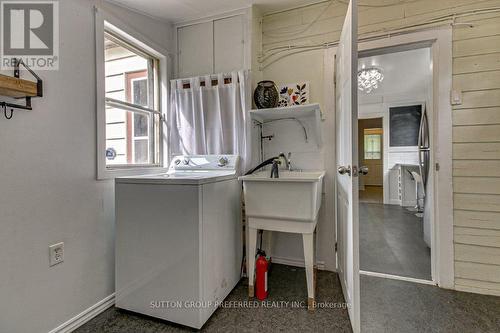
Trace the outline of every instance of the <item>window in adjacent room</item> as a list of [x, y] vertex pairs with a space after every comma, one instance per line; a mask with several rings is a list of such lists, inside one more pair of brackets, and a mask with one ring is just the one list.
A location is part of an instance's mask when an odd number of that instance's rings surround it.
[[107, 169], [114, 169], [122, 167], [158, 166], [160, 162], [160, 142], [159, 138], [160, 126], [160, 114], [158, 108], [158, 60], [144, 51], [129, 43], [124, 39], [106, 31], [104, 40], [105, 64], [105, 95], [106, 99], [105, 116], [106, 123], [105, 130], [106, 145], [105, 150]]
[[382, 151], [382, 133], [383, 133], [381, 128], [372, 128], [368, 129], [364, 129], [364, 160], [372, 160], [381, 159]]

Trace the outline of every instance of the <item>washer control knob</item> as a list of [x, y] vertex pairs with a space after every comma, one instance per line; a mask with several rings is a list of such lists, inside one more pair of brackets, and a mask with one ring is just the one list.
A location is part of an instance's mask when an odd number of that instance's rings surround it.
[[218, 166], [221, 167], [222, 167], [226, 166], [229, 162], [227, 158], [228, 157], [223, 157], [219, 158], [218, 162]]
[[183, 162], [184, 165], [189, 165], [190, 160], [188, 159], [184, 159]]

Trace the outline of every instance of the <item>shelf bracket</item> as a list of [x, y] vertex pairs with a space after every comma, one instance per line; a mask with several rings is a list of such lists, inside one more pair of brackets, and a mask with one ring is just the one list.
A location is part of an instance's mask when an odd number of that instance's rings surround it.
[[[18, 97], [26, 99], [24, 105], [5, 102], [0, 102], [0, 107], [4, 109], [4, 114], [7, 119], [11, 119], [13, 114], [14, 109], [28, 110], [32, 110], [32, 106], [31, 101], [32, 96]], [[21, 60], [23, 59], [19, 59], [15, 62], [14, 71], [14, 77], [20, 79], [20, 69], [21, 65], [36, 79], [37, 87], [37, 92], [35, 97], [43, 97], [43, 82], [41, 78], [30, 68]], [[7, 108], [10, 108], [10, 115], [7, 115]]]

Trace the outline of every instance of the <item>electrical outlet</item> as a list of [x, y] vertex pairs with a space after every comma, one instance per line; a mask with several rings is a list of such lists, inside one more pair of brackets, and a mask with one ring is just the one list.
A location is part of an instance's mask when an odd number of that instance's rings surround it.
[[55, 244], [49, 246], [49, 266], [53, 266], [63, 262], [64, 260], [64, 244], [63, 242]]

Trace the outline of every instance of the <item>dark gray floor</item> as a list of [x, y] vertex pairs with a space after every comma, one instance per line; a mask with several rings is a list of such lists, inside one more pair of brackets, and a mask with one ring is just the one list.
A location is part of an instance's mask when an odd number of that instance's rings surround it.
[[[485, 333], [500, 331], [500, 297], [480, 295], [446, 290], [432, 286], [361, 275], [361, 324], [362, 332], [402, 332], [406, 333], [431, 332], [464, 332]], [[257, 308], [222, 308], [217, 311], [202, 329], [203, 332], [351, 332], [347, 310], [339, 308], [327, 309], [317, 309], [315, 313], [310, 313], [304, 308], [294, 308], [286, 307], [270, 308], [261, 307]], [[111, 308], [75, 331], [77, 333], [142, 333], [189, 332], [193, 330], [149, 317]], [[269, 279], [270, 293], [269, 301], [305, 301], [306, 297], [305, 273], [303, 269], [274, 264]], [[344, 302], [339, 281], [335, 273], [319, 271], [317, 280], [318, 302], [340, 303]], [[247, 300], [247, 287], [241, 282], [227, 299], [232, 301]]]
[[[203, 332], [346, 332], [351, 332], [350, 324], [346, 308], [317, 309], [314, 313], [309, 313], [306, 308], [285, 307], [269, 308], [262, 307], [252, 308], [219, 308], [202, 329]], [[167, 322], [111, 308], [75, 331], [75, 333], [149, 333], [180, 332], [193, 331], [185, 327], [171, 324]], [[307, 290], [304, 269], [274, 264], [269, 275], [269, 285], [270, 295], [267, 301], [307, 301]], [[317, 277], [317, 301], [326, 304], [334, 304], [345, 305], [339, 281], [335, 273], [319, 271]], [[247, 287], [244, 283], [240, 283], [227, 298], [228, 301], [247, 301]]]
[[369, 203], [360, 203], [359, 207], [360, 225], [360, 270], [390, 274], [427, 280], [431, 280], [431, 260], [430, 251], [423, 239], [423, 220], [401, 206]]
[[361, 275], [360, 279], [361, 295], [362, 332], [403, 332], [407, 333], [416, 332], [472, 332], [476, 333], [489, 332], [500, 332], [500, 297], [481, 295], [447, 290], [432, 286], [402, 281], [366, 276]]

